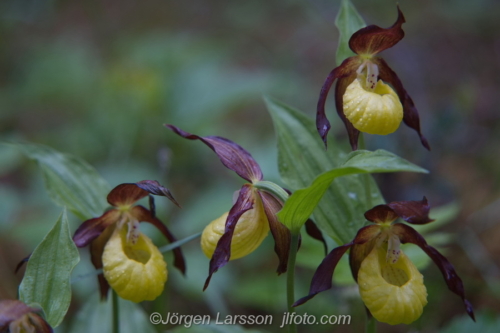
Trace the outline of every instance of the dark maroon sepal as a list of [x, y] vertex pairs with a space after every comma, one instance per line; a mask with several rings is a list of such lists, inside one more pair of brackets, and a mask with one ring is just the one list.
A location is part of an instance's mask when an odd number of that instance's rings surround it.
[[328, 252], [327, 248], [327, 244], [320, 229], [317, 226], [311, 219], [308, 219], [305, 224], [305, 228], [308, 235], [313, 238], [319, 241], [323, 244], [325, 255], [326, 256]]
[[254, 182], [262, 180], [263, 176], [261, 169], [257, 163], [250, 154], [250, 153], [237, 144], [225, 138], [214, 136], [201, 137], [184, 131], [173, 125], [165, 124], [165, 126], [180, 136], [190, 140], [200, 140], [216, 153], [222, 163], [229, 169], [235, 172], [244, 179], [253, 183]]
[[111, 209], [103, 214], [102, 216], [84, 221], [79, 227], [74, 234], [73, 239], [77, 247], [83, 247], [87, 245], [99, 236], [107, 227], [116, 222], [117, 222], [120, 216], [120, 212], [115, 209]]
[[349, 41], [349, 46], [353, 52], [357, 54], [374, 55], [397, 44], [404, 36], [404, 32], [401, 27], [405, 20], [405, 19], [398, 5], [398, 17], [395, 23], [389, 28], [385, 29], [374, 25], [370, 25], [359, 30], [352, 35]]
[[[335, 80], [353, 75], [361, 64], [361, 60], [357, 56], [353, 56], [344, 60], [341, 65], [332, 70], [327, 77], [321, 89], [317, 105], [316, 123], [317, 129], [326, 147], [327, 143], [327, 135], [331, 126], [326, 116], [325, 105], [327, 97], [332, 85]], [[337, 112], [343, 113], [343, 107], [338, 111], [338, 101], [339, 97], [336, 92], [335, 100], [336, 98]], [[340, 96], [340, 105], [342, 105], [343, 92]]]
[[162, 186], [159, 182], [152, 180], [144, 180], [139, 182], [135, 183], [135, 185], [151, 194], [159, 196], [164, 196], [166, 197], [176, 205], [176, 206], [181, 207], [177, 201], [175, 199], [169, 189], [166, 188]]
[[289, 229], [279, 221], [276, 215], [283, 207], [283, 203], [272, 195], [270, 193], [259, 191], [262, 202], [268, 221], [271, 233], [275, 242], [274, 250], [278, 257], [279, 262], [277, 270], [278, 275], [287, 271], [287, 267], [291, 241], [291, 234]]
[[418, 225], [425, 224], [435, 221], [429, 217], [430, 206], [425, 196], [421, 201], [408, 201], [392, 202], [387, 205], [400, 217], [404, 220], [409, 223]]
[[252, 193], [252, 189], [250, 184], [245, 184], [240, 191], [236, 202], [229, 211], [225, 226], [225, 232], [219, 240], [209, 265], [209, 275], [205, 282], [203, 290], [207, 288], [210, 282], [212, 275], [220, 268], [226, 265], [230, 259], [231, 251], [231, 242], [236, 225], [240, 217], [247, 211], [253, 208], [255, 199]]
[[[153, 225], [167, 238], [171, 244], [177, 240], [162, 221], [157, 218], [148, 210], [144, 206], [136, 205], [131, 210], [131, 215], [135, 217], [138, 221], [151, 223]], [[186, 266], [184, 257], [181, 248], [177, 247], [178, 248], [173, 249], [174, 259], [174, 266], [178, 269], [185, 275], [186, 271]]]
[[125, 183], [117, 185], [115, 188], [113, 188], [107, 197], [107, 200], [109, 204], [115, 207], [125, 206], [134, 204], [137, 201], [149, 195], [149, 192], [136, 185], [135, 183]]
[[24, 264], [28, 262], [32, 254], [32, 253], [30, 254], [21, 260], [16, 266], [14, 273], [16, 273], [22, 268]]
[[379, 233], [380, 228], [376, 225], [369, 225], [360, 229], [353, 241], [333, 249], [323, 260], [321, 264], [318, 267], [312, 279], [310, 288], [309, 295], [300, 299], [293, 304], [292, 307], [298, 306], [306, 302], [315, 296], [315, 295], [332, 287], [332, 277], [337, 264], [346, 251], [352, 246], [356, 244], [363, 244], [369, 241]]
[[343, 122], [346, 128], [348, 135], [350, 144], [353, 151], [358, 150], [358, 140], [360, 131], [355, 128], [352, 124], [346, 117], [343, 111], [343, 96], [347, 88], [353, 81], [356, 77], [356, 72], [355, 72], [349, 76], [339, 79], [335, 87], [335, 102], [337, 113]]
[[[106, 245], [109, 239], [113, 233], [115, 229], [115, 225], [112, 225], [107, 228], [95, 239], [90, 243], [89, 249], [90, 253], [91, 261], [93, 265], [97, 270], [103, 268], [102, 256]], [[103, 300], [107, 299], [107, 294], [110, 287], [107, 281], [102, 273], [97, 275], [100, 292], [101, 298]]]
[[418, 111], [412, 99], [404, 88], [402, 83], [397, 75], [387, 64], [383, 59], [377, 57], [372, 60], [378, 65], [379, 71], [379, 79], [391, 85], [395, 90], [403, 106], [403, 120], [407, 126], [415, 130], [419, 136], [421, 143], [426, 149], [431, 150], [427, 139], [422, 135], [420, 127], [420, 121]]
[[28, 313], [27, 315], [29, 319], [29, 322], [35, 330], [36, 333], [53, 333], [53, 329], [50, 326], [42, 317], [35, 313]]
[[392, 230], [400, 239], [402, 243], [411, 243], [420, 247], [434, 262], [438, 267], [441, 272], [450, 291], [451, 291], [460, 297], [465, 305], [466, 311], [471, 318], [475, 321], [475, 317], [471, 303], [465, 298], [465, 293], [462, 281], [456, 272], [452, 264], [440, 253], [433, 247], [428, 245], [424, 238], [413, 228], [404, 224], [398, 223], [392, 226]]
[[371, 209], [367, 211], [364, 215], [367, 220], [371, 222], [378, 223], [387, 223], [392, 222], [398, 218], [399, 216], [398, 215], [392, 208], [385, 204], [381, 204], [383, 205], [378, 205]]

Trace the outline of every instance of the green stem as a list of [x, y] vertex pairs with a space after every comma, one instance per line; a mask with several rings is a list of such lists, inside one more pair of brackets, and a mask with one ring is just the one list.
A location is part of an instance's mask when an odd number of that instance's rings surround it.
[[161, 253], [165, 253], [179, 247], [184, 244], [201, 236], [202, 233], [201, 232], [192, 235], [185, 238], [159, 248], [159, 250]]
[[[372, 208], [373, 206], [372, 198], [371, 183], [371, 175], [369, 174], [363, 174], [359, 176], [361, 176], [363, 180], [365, 192], [365, 199], [367, 207], [366, 208], [367, 210]], [[364, 133], [361, 132], [359, 138], [359, 148], [363, 150], [365, 150], [365, 144]]]
[[[298, 248], [299, 238], [299, 233], [291, 233], [291, 242], [287, 268], [287, 305], [289, 314], [295, 312], [292, 306], [295, 299], [294, 290], [295, 282], [294, 284], [295, 270], [295, 265], [297, 252]], [[295, 323], [291, 322], [289, 325], [289, 333], [297, 333], [297, 328]]]
[[276, 184], [272, 182], [268, 181], [259, 181], [255, 183], [254, 182], [254, 187], [260, 190], [268, 192], [272, 194], [279, 199], [284, 202], [288, 199], [289, 195], [288, 194], [283, 188]]
[[112, 291], [112, 332], [114, 333], [118, 333], [120, 332], [119, 323], [119, 311], [118, 298], [117, 294], [113, 289]]
[[369, 316], [368, 321], [367, 319], [366, 329], [366, 333], [376, 333], [377, 329], [377, 322], [373, 316]]

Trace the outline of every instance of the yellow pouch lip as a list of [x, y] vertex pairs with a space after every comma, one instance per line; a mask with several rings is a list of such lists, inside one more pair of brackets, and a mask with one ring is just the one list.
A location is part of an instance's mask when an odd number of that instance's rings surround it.
[[[254, 207], [242, 215], [236, 225], [231, 242], [231, 255], [230, 260], [239, 259], [255, 251], [267, 236], [269, 231], [269, 223], [261, 200], [259, 194], [254, 194], [255, 201]], [[208, 258], [212, 257], [218, 242], [224, 233], [226, 220], [228, 215], [228, 211], [221, 216], [213, 221], [205, 227], [201, 237], [201, 246], [204, 253]]]
[[343, 112], [346, 117], [357, 130], [371, 134], [386, 135], [395, 132], [398, 128], [403, 118], [403, 107], [395, 91], [381, 80], [379, 80], [373, 89], [368, 89], [365, 82], [366, 78], [364, 75], [360, 75], [347, 87], [343, 97]]
[[167, 266], [162, 254], [152, 242], [150, 238], [140, 232], [135, 244], [127, 243], [127, 227], [125, 226], [115, 231], [105, 246], [102, 258], [103, 264], [103, 273], [110, 286], [114, 289], [121, 298], [135, 302], [140, 302], [146, 300], [154, 300], [163, 292], [164, 286], [167, 279]]
[[[386, 262], [386, 250], [382, 247], [375, 247], [363, 261], [358, 273], [358, 282], [360, 294], [366, 306], [378, 321], [394, 325], [403, 323], [408, 324], [416, 320], [421, 316], [424, 307], [427, 303], [427, 292], [424, 284], [422, 275], [406, 255], [401, 251], [398, 261], [394, 264]], [[384, 276], [383, 272], [387, 267], [403, 271], [407, 276], [407, 281], [398, 286], [396, 282], [404, 280], [393, 279], [391, 284], [391, 278]]]

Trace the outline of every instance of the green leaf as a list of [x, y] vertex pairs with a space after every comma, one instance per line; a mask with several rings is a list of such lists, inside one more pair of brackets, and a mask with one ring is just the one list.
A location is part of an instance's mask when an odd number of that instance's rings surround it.
[[[302, 113], [282, 103], [270, 98], [265, 98], [266, 103], [273, 120], [277, 138], [278, 150], [278, 165], [281, 177], [290, 190], [294, 191], [309, 186], [317, 176], [340, 165], [347, 159], [348, 144], [335, 142], [333, 136], [329, 136], [328, 150], [325, 150], [324, 145], [318, 134], [313, 120]], [[368, 174], [363, 177], [355, 175], [336, 179], [333, 186], [329, 187], [314, 213], [314, 220], [320, 228], [339, 244], [350, 241], [360, 226], [360, 222], [364, 223], [364, 219], [360, 220], [360, 216], [373, 205], [384, 203], [375, 181]]]
[[65, 206], [81, 219], [84, 220], [101, 215], [103, 211], [107, 206], [106, 197], [109, 191], [109, 187], [105, 180], [101, 178], [95, 169], [83, 160], [72, 155], [61, 153], [49, 147], [36, 144], [21, 144], [17, 143], [12, 145], [17, 147], [28, 157], [37, 161], [42, 171], [45, 186], [49, 195], [54, 202], [61, 206]]
[[[101, 301], [98, 293], [91, 295], [78, 313], [72, 325], [70, 332], [75, 333], [100, 332], [112, 332], [112, 302], [110, 296], [107, 301]], [[135, 303], [118, 298], [118, 302], [120, 327], [120, 333], [155, 333], [156, 331], [150, 322], [148, 314], [144, 311], [140, 305]]]
[[[312, 213], [334, 180], [338, 177], [354, 174], [390, 172], [417, 172], [426, 173], [426, 170], [411, 163], [387, 151], [382, 150], [372, 151], [356, 151], [349, 154], [346, 162], [341, 166], [326, 172], [318, 176], [309, 187], [294, 192], [286, 202], [283, 208], [278, 214], [280, 221], [293, 229], [299, 229], [306, 221]], [[363, 212], [360, 212], [360, 220], [364, 222], [361, 217]], [[337, 221], [337, 223], [342, 223], [342, 221]]]
[[337, 65], [341, 64], [343, 60], [356, 54], [351, 51], [348, 44], [349, 40], [353, 33], [366, 26], [366, 25], [363, 19], [359, 14], [354, 6], [350, 0], [342, 0], [339, 12], [336, 18], [335, 23], [339, 31], [339, 42], [336, 55], [336, 61]]
[[67, 219], [66, 210], [64, 210], [54, 226], [37, 247], [32, 254], [28, 263], [24, 277], [19, 288], [19, 296], [20, 300], [27, 304], [37, 304], [43, 308], [47, 322], [53, 327], [58, 326], [63, 319], [70, 305], [71, 297], [70, 276], [73, 269], [79, 261], [79, 253], [71, 237]]

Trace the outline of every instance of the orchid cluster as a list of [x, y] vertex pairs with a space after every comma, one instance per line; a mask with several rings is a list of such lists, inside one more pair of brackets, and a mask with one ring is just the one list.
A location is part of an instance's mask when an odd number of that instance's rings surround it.
[[[434, 222], [429, 216], [430, 206], [425, 196], [421, 201], [399, 201], [375, 206], [359, 216], [359, 220], [366, 222], [351, 241], [335, 248], [326, 255], [314, 274], [308, 295], [296, 301], [292, 306], [298, 306], [310, 300], [319, 293], [331, 288], [334, 271], [342, 256], [349, 251], [350, 269], [359, 289], [359, 293], [369, 313], [377, 320], [391, 325], [412, 323], [420, 317], [427, 303], [427, 292], [422, 275], [401, 248], [401, 244], [412, 243], [421, 248], [439, 268], [449, 289], [461, 298], [467, 312], [474, 321], [473, 305], [466, 299], [463, 283], [450, 262], [437, 250], [428, 244], [422, 235], [409, 225], [420, 225]], [[170, 230], [156, 215], [154, 196], [163, 196], [180, 207], [169, 190], [156, 181], [145, 180], [134, 183], [120, 184], [108, 193], [107, 201], [111, 207], [100, 216], [84, 221], [74, 233], [73, 240], [78, 248], [89, 246], [91, 261], [96, 270], [101, 297], [106, 298], [110, 287], [122, 298], [134, 302], [154, 300], [163, 292], [168, 275], [167, 265], [161, 252], [151, 239], [140, 231], [140, 222], [147, 222], [156, 227], [170, 243], [177, 241]], [[317, 108], [316, 127], [325, 145], [330, 126], [325, 109], [327, 95], [335, 80], [335, 102], [337, 111], [346, 128], [352, 149], [357, 150], [360, 132], [383, 135], [395, 132], [402, 121], [417, 132], [423, 147], [431, 149], [421, 132], [418, 111], [396, 74], [378, 54], [395, 45], [405, 36], [402, 27], [405, 19], [399, 7], [397, 20], [390, 28], [384, 29], [372, 24], [354, 33], [348, 44], [356, 55], [346, 59], [329, 74], [321, 90]], [[184, 139], [200, 141], [213, 151], [225, 167], [235, 172], [245, 182], [235, 194], [233, 204], [228, 212], [217, 212], [221, 216], [207, 224], [201, 235], [201, 250], [210, 259], [208, 273], [203, 290], [208, 287], [214, 273], [233, 260], [249, 255], [258, 248], [270, 232], [273, 238], [278, 262], [277, 273], [281, 274], [288, 271], [290, 259], [299, 249], [299, 231], [288, 227], [279, 220], [278, 216], [291, 192], [273, 183], [264, 180], [263, 172], [249, 152], [234, 142], [220, 136], [197, 136], [168, 123], [165, 127]], [[53, 332], [35, 308], [18, 301], [1, 301], [0, 306], [0, 331], [21, 332]], [[305, 224], [307, 233], [324, 244], [326, 253], [326, 243], [319, 229], [309, 218]], [[185, 275], [186, 266], [180, 246], [173, 249], [174, 266]], [[149, 209], [136, 203], [145, 197], [149, 197]]]

